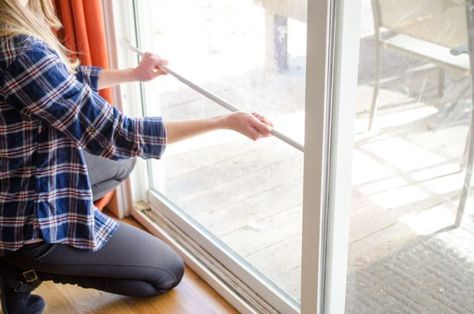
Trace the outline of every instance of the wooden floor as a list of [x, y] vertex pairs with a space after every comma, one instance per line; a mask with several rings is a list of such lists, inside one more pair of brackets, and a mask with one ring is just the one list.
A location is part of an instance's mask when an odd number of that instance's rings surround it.
[[[86, 313], [109, 314], [123, 314], [154, 313], [167, 314], [196, 313], [239, 313], [191, 270], [191, 269], [187, 268], [182, 282], [175, 289], [164, 295], [155, 298], [143, 299], [132, 298], [115, 295], [91, 289], [84, 289], [76, 286], [55, 284], [51, 282], [44, 282], [35, 292], [45, 298], [47, 305], [44, 314], [81, 314]], [[126, 219], [125, 221], [138, 226], [137, 222], [131, 219]]]

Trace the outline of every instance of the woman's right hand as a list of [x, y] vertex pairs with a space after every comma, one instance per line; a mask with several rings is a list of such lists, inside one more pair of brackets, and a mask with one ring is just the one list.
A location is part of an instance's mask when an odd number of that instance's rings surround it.
[[253, 140], [258, 140], [258, 139], [271, 136], [272, 128], [274, 124], [263, 116], [257, 113], [236, 112], [224, 116], [225, 128], [231, 129], [244, 135]]

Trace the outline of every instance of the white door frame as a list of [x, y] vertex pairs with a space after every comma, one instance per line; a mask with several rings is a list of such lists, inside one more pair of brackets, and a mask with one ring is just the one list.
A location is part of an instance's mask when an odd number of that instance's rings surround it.
[[344, 313], [347, 269], [348, 242], [351, 201], [351, 171], [357, 77], [359, 46], [360, 13], [361, 7], [360, 0], [339, 1], [333, 0], [316, 1], [308, 0], [308, 19], [306, 100], [304, 186], [303, 201], [302, 278], [301, 289], [301, 313]]

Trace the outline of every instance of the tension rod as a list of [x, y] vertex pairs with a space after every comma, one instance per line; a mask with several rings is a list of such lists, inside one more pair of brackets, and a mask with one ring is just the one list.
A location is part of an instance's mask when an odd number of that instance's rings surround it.
[[[239, 108], [233, 105], [227, 101], [214, 94], [185, 78], [181, 75], [171, 69], [167, 66], [162, 66], [168, 73], [189, 87], [193, 89], [202, 95], [213, 101], [224, 108], [232, 112], [241, 111]], [[300, 143], [287, 136], [280, 132], [272, 128], [272, 135], [277, 138], [291, 146], [303, 152], [304, 152], [304, 146]], [[138, 54], [138, 55], [143, 56], [144, 52], [139, 49], [128, 43], [131, 50]]]

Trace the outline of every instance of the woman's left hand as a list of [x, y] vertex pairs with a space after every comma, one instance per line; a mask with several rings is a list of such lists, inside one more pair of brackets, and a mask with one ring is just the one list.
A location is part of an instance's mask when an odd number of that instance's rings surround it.
[[166, 75], [167, 73], [165, 67], [168, 63], [168, 61], [160, 58], [158, 55], [147, 52], [145, 52], [139, 65], [134, 69], [133, 68], [135, 78], [137, 81], [141, 81], [143, 82], [152, 80], [161, 75]]

